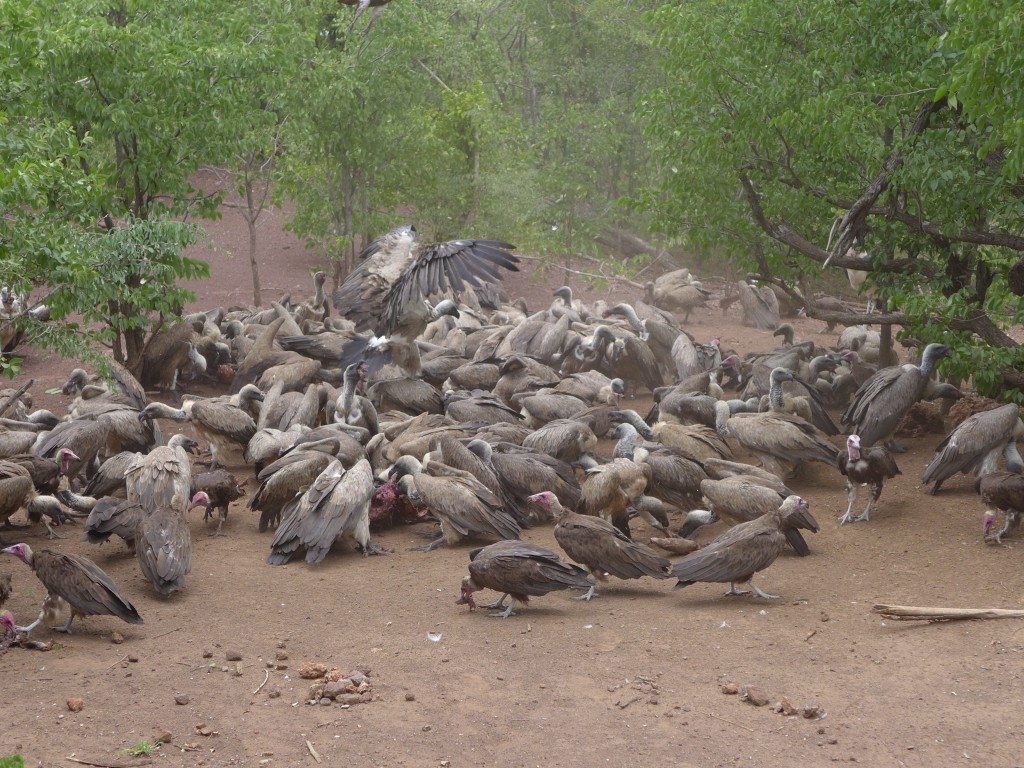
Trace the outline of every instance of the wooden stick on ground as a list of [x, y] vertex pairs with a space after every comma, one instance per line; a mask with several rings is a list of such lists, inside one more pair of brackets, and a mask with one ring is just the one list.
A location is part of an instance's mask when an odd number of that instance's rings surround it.
[[986, 609], [974, 609], [935, 607], [923, 607], [877, 604], [872, 609], [872, 613], [896, 620], [916, 620], [933, 622], [946, 621], [1006, 618], [1024, 618], [1024, 610], [1016, 610], [992, 608]]
[[318, 763], [322, 763], [322, 759], [313, 745], [310, 740], [306, 740], [306, 745], [309, 752], [314, 759]]
[[138, 766], [152, 765], [153, 760], [145, 760], [137, 762], [127, 763], [113, 763], [107, 762], [86, 760], [69, 756], [64, 759], [79, 764], [89, 766], [93, 766], [97, 768], [134, 768]]

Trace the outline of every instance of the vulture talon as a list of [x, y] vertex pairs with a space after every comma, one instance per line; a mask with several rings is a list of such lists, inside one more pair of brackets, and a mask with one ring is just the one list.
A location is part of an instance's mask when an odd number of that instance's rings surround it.
[[514, 615], [514, 603], [509, 604], [505, 610], [500, 612], [495, 612], [488, 614], [489, 617], [496, 618], [504, 619]]
[[392, 550], [389, 550], [376, 544], [371, 541], [364, 547], [360, 547], [362, 553], [364, 557], [392, 554]]
[[742, 596], [751, 594], [749, 590], [741, 590], [736, 587], [734, 583], [730, 583], [730, 590], [723, 594], [726, 596]]
[[768, 593], [760, 589], [757, 585], [750, 581], [749, 583], [752, 589], [754, 594], [758, 597], [763, 599], [768, 600], [780, 599], [781, 596]]
[[575, 596], [570, 599], [581, 601], [586, 601], [588, 602], [594, 598], [600, 596], [596, 589], [596, 586], [592, 586], [585, 594], [579, 596]]
[[851, 512], [848, 511], [837, 519], [840, 525], [844, 525], [850, 523], [854, 521]]
[[505, 602], [508, 597], [508, 593], [504, 593], [498, 601], [490, 604], [481, 605], [480, 607], [487, 610], [497, 610], [506, 608]]

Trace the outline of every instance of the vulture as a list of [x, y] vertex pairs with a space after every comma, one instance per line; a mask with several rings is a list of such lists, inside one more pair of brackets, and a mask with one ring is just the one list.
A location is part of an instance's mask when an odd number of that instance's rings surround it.
[[776, 465], [781, 462], [799, 466], [804, 462], [817, 461], [833, 465], [839, 452], [821, 431], [799, 417], [784, 413], [769, 412], [759, 413], [739, 413], [732, 417], [728, 403], [720, 401], [716, 405], [716, 429], [720, 435], [733, 437], [745, 448], [761, 456], [762, 460]]
[[1009, 403], [994, 409], [974, 414], [963, 421], [939, 444], [933, 458], [925, 470], [922, 479], [923, 484], [934, 483], [931, 493], [936, 494], [944, 482], [958, 472], [967, 473], [971, 471], [982, 477], [996, 470], [1000, 454], [1005, 453], [1009, 462], [1021, 462], [1015, 443], [1024, 436], [1024, 423], [1020, 419], [1018, 406]]
[[305, 550], [305, 559], [308, 564], [315, 564], [323, 560], [336, 540], [343, 537], [352, 538], [364, 555], [383, 554], [384, 550], [370, 543], [369, 509], [374, 490], [373, 475], [369, 462], [364, 458], [347, 471], [336, 458], [321, 472], [308, 489], [285, 508], [284, 517], [270, 545], [271, 552], [267, 562], [273, 565], [285, 565], [300, 548]]
[[[75, 616], [113, 615], [128, 623], [140, 625], [143, 621], [134, 606], [122, 596], [108, 575], [89, 559], [78, 555], [42, 550], [35, 553], [27, 544], [19, 543], [4, 549], [0, 552], [13, 555], [30, 567], [48, 591], [48, 596], [55, 600], [59, 598], [67, 602], [70, 607], [70, 616], [66, 624], [61, 627], [53, 627], [54, 631], [69, 633]], [[42, 620], [42, 614], [38, 620], [27, 626], [17, 628], [23, 632], [31, 632]]]
[[173, 409], [161, 403], [152, 403], [142, 410], [139, 417], [148, 419], [163, 418], [178, 421], [189, 421], [194, 425], [199, 436], [208, 442], [211, 454], [211, 469], [217, 469], [219, 453], [228, 451], [235, 446], [246, 447], [256, 432], [256, 424], [249, 412], [252, 403], [264, 401], [264, 393], [256, 385], [248, 384], [242, 387], [238, 393], [226, 398], [186, 401], [181, 409]]
[[11, 580], [11, 575], [8, 573], [0, 573], [0, 609], [10, 597], [12, 593]]
[[[191, 538], [184, 511], [170, 506], [161, 506], [153, 510], [147, 510], [137, 524], [134, 537], [136, 555], [142, 572], [160, 595], [167, 596], [184, 588], [186, 575], [191, 571]], [[202, 491], [191, 498], [190, 508], [209, 505], [209, 498]]]
[[593, 431], [585, 425], [569, 419], [561, 419], [548, 423], [531, 433], [523, 442], [523, 446], [548, 455], [565, 462], [574, 462], [585, 454], [593, 453], [597, 446], [597, 438]]
[[423, 550], [430, 551], [445, 543], [454, 544], [464, 538], [472, 536], [486, 536], [500, 540], [520, 538], [520, 527], [513, 516], [503, 508], [500, 499], [470, 473], [433, 462], [422, 464], [412, 456], [402, 456], [389, 471], [389, 479], [398, 478], [400, 492], [415, 505], [427, 508], [440, 523], [440, 534]]
[[[872, 505], [877, 501], [882, 492], [884, 482], [902, 473], [888, 450], [882, 446], [861, 449], [861, 441], [858, 435], [849, 435], [846, 450], [840, 453], [837, 460], [837, 465], [840, 471], [847, 479], [848, 507], [844, 515], [839, 518], [840, 524], [856, 521], [868, 521]], [[858, 493], [858, 485], [871, 484], [871, 497], [863, 513], [856, 518], [852, 517], [852, 509]]]
[[[116, 535], [124, 541], [129, 550], [134, 552], [136, 529], [145, 514], [141, 504], [110, 496], [90, 500], [91, 508], [84, 525], [85, 537], [89, 542], [99, 544], [107, 541], [111, 535]], [[74, 497], [78, 499], [88, 499], [88, 497]]]
[[542, 596], [552, 591], [568, 589], [588, 589], [594, 585], [587, 572], [577, 566], [563, 562], [556, 553], [544, 547], [526, 542], [504, 540], [470, 552], [469, 576], [463, 579], [458, 604], [467, 604], [472, 611], [477, 606], [472, 594], [486, 588], [503, 594], [498, 602], [483, 608], [501, 609], [507, 596], [512, 601], [504, 611], [492, 613], [493, 617], [506, 618], [513, 615], [516, 602], [526, 606], [530, 596]]
[[126, 474], [134, 462], [141, 456], [137, 452], [123, 451], [107, 458], [89, 480], [84, 490], [85, 495], [93, 497], [116, 496], [124, 498], [127, 492], [125, 481]]
[[[775, 511], [785, 499], [792, 495], [787, 489], [782, 492], [771, 487], [760, 478], [753, 475], [738, 475], [718, 480], [707, 480], [701, 483], [701, 489], [710, 511], [716, 517], [726, 519], [733, 523], [743, 523]], [[784, 531], [787, 540], [795, 552], [802, 557], [810, 554], [810, 550], [801, 533], [793, 527]], [[694, 529], [695, 525], [691, 522], [686, 528], [688, 532]], [[699, 519], [695, 522], [706, 522]]]
[[[983, 520], [983, 535], [985, 540], [1001, 543], [1004, 536], [1019, 525], [1021, 513], [1024, 509], [1024, 475], [1017, 471], [995, 471], [979, 478], [976, 487], [985, 505], [992, 508], [985, 512]], [[992, 530], [996, 522], [996, 515], [993, 510], [1002, 511], [1005, 515], [1004, 523], [998, 531], [993, 534]]]
[[631, 536], [628, 521], [629, 517], [628, 508], [644, 493], [652, 476], [652, 469], [649, 465], [636, 463], [629, 459], [617, 458], [606, 464], [598, 465], [586, 470], [587, 476], [582, 486], [580, 505], [583, 512], [590, 515], [599, 516], [610, 523], [629, 539]]
[[259, 531], [263, 532], [280, 522], [284, 507], [298, 495], [302, 494], [331, 462], [338, 448], [337, 440], [326, 439], [316, 442], [297, 445], [294, 449], [261, 470], [256, 477], [261, 484], [249, 503], [249, 508], [260, 512]]
[[779, 324], [780, 309], [777, 297], [771, 289], [766, 287], [760, 287], [753, 281], [748, 282], [740, 281], [736, 285], [743, 310], [743, 325], [751, 325], [763, 330], [775, 329]]
[[395, 229], [369, 243], [360, 254], [360, 263], [333, 294], [333, 304], [342, 316], [354, 323], [357, 331], [373, 331], [374, 338], [353, 341], [343, 357], [343, 363], [357, 362], [360, 356], [377, 351], [390, 352], [391, 359], [413, 376], [420, 373], [419, 355], [415, 341], [431, 321], [445, 314], [458, 314], [454, 301], [443, 301], [436, 307], [430, 307], [426, 300], [429, 296], [449, 293], [458, 294], [466, 289], [500, 281], [502, 269], [518, 272], [518, 260], [511, 252], [513, 245], [495, 240], [456, 240], [443, 243], [425, 244], [418, 242], [414, 226], [406, 225]]
[[234, 476], [224, 470], [216, 470], [193, 475], [190, 492], [193, 496], [201, 491], [206, 494], [208, 500], [204, 514], [204, 521], [209, 520], [213, 515], [213, 510], [218, 510], [218, 523], [215, 531], [211, 536], [216, 537], [223, 536], [222, 527], [227, 517], [230, 503], [243, 497], [245, 493], [243, 489], [244, 483], [240, 484]]
[[490, 467], [501, 480], [508, 492], [518, 500], [546, 490], [553, 492], [560, 502], [571, 509], [577, 506], [581, 492], [578, 480], [570, 465], [549, 455], [505, 443], [494, 446], [482, 439], [474, 439], [467, 444], [468, 449], [479, 456]]
[[749, 593], [737, 589], [736, 584], [748, 584], [757, 596], [766, 599], [775, 599], [779, 596], [766, 593], [753, 583], [753, 576], [769, 566], [779, 557], [787, 541], [784, 530], [795, 527], [818, 531], [819, 526], [809, 511], [807, 502], [799, 496], [788, 496], [778, 509], [753, 520], [736, 525], [699, 550], [683, 558], [672, 567], [671, 575], [678, 579], [676, 587], [680, 588], [698, 582], [727, 582], [731, 584], [727, 595], [740, 595]]
[[185, 512], [190, 498], [191, 468], [189, 453], [198, 453], [198, 443], [184, 435], [173, 435], [166, 446], [157, 447], [147, 455], [139, 455], [124, 474], [127, 487], [127, 500], [141, 504], [144, 510], [148, 513], [160, 507], [171, 507]]
[[543, 507], [549, 515], [557, 520], [554, 530], [554, 536], [559, 545], [571, 559], [585, 566], [589, 571], [595, 582], [586, 593], [577, 599], [588, 601], [598, 595], [596, 581], [606, 581], [606, 573], [621, 579], [634, 579], [648, 576], [659, 579], [668, 578], [671, 563], [644, 545], [633, 541], [612, 524], [600, 518], [576, 513], [562, 507], [555, 495], [548, 490], [529, 497], [529, 501]]
[[[925, 348], [920, 365], [907, 364], [882, 368], [858, 388], [850, 405], [842, 416], [842, 423], [850, 427], [851, 432], [859, 435], [864, 446], [871, 446], [879, 442], [890, 441], [903, 416], [924, 392], [937, 361], [949, 355], [952, 350], [947, 345], [932, 343]], [[890, 446], [895, 450], [901, 449]]]

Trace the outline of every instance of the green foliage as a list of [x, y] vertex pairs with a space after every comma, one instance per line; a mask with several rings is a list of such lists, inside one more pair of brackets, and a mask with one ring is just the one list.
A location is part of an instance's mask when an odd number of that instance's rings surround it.
[[[1024, 137], [1019, 79], [1008, 75], [1020, 68], [1022, 20], [1019, 3], [868, 0], [860, 3], [792, 0], [704, 1], [662, 5], [649, 14], [666, 77], [640, 105], [661, 164], [656, 182], [635, 198], [666, 232], [681, 232], [686, 244], [706, 254], [795, 279], [816, 266], [768, 235], [756, 219], [740, 179], [748, 179], [767, 218], [823, 248], [836, 219], [844, 215], [894, 156], [888, 183], [859, 234], [877, 269], [870, 280], [877, 293], [909, 317], [905, 332], [924, 341], [943, 339], [958, 350], [943, 370], [976, 374], [982, 390], [998, 392], [1000, 365], [1019, 363], [1018, 354], [1000, 349], [1013, 341], [1000, 331], [1024, 318], [1022, 299], [1009, 291], [1005, 276], [1024, 248], [983, 239], [994, 231], [1015, 233], [1024, 228], [1024, 198], [1016, 186]], [[933, 101], [939, 105], [923, 132], [910, 131], [917, 113]], [[884, 271], [889, 260], [912, 258], [909, 269]], [[983, 310], [993, 323], [974, 322]]]
[[22, 755], [12, 755], [14, 756], [0, 757], [0, 768], [24, 768], [24, 761]]
[[12, 380], [21, 373], [22, 359], [17, 357], [12, 357], [4, 356], [0, 358], [0, 375]]
[[152, 755], [157, 747], [145, 739], [122, 750], [132, 757], [146, 757]]

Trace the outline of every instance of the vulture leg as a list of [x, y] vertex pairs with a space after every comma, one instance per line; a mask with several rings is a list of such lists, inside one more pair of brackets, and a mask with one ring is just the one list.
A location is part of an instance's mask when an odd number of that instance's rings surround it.
[[648, 524], [664, 533], [669, 534], [669, 532], [667, 520], [665, 521], [658, 520], [650, 511], [642, 509], [637, 512]]
[[500, 618], [504, 619], [514, 614], [515, 600], [513, 599], [504, 611], [489, 614], [490, 617]]
[[769, 600], [774, 599], [779, 599], [781, 596], [767, 593], [760, 589], [752, 580], [748, 582], [755, 595], [763, 599]]
[[882, 490], [882, 486], [879, 484], [873, 484], [871, 490], [871, 494], [867, 506], [862, 514], [855, 518], [856, 521], [869, 521], [869, 517], [872, 506], [877, 501], [881, 494]]
[[739, 590], [736, 586], [735, 582], [730, 582], [730, 587], [729, 591], [724, 594], [727, 596], [741, 596], [750, 594], [749, 590]]
[[929, 491], [928, 490], [929, 495], [936, 495], [941, 487], [943, 480], [938, 480]]
[[599, 596], [597, 589], [595, 585], [590, 587], [590, 588], [585, 594], [571, 598], [575, 600], [589, 601], [593, 598]]
[[370, 541], [368, 541], [366, 545], [358, 545], [359, 550], [360, 550], [365, 558], [372, 555], [388, 555], [392, 552]]
[[213, 471], [220, 467], [217, 456], [217, 448], [211, 440], [210, 445], [210, 454], [211, 458], [209, 466], [209, 470]]
[[1019, 525], [1020, 519], [1020, 513], [1014, 510], [1011, 510], [1007, 512], [1004, 523], [1001, 529], [996, 535], [995, 539], [997, 543], [1002, 544], [1002, 537], [1008, 533]]
[[852, 513], [852, 509], [856, 499], [858, 492], [857, 486], [853, 482], [848, 480], [847, 482], [848, 498], [848, 507], [844, 515], [839, 518], [839, 523], [842, 525], [853, 521]]
[[45, 614], [45, 610], [42, 610], [35, 621], [25, 626], [16, 626], [16, 630], [19, 632], [29, 634], [42, 623]]
[[42, 522], [47, 531], [47, 538], [51, 540], [58, 539], [62, 539], [63, 537], [57, 534], [53, 529], [50, 524], [44, 516], [42, 520]]
[[445, 541], [445, 536], [442, 534], [437, 536], [427, 545], [412, 548], [413, 551], [430, 552], [442, 546]]
[[71, 634], [71, 626], [76, 614], [74, 611], [71, 611], [68, 621], [63, 625], [59, 627], [52, 627], [50, 631], [57, 632], [67, 634]]
[[213, 534], [211, 534], [211, 538], [225, 537], [227, 535], [222, 532], [222, 526], [226, 519], [226, 515], [222, 514], [219, 518], [217, 527]]
[[503, 593], [498, 601], [490, 604], [483, 605], [479, 606], [484, 609], [492, 610], [505, 609], [505, 600], [509, 597], [508, 593]]

